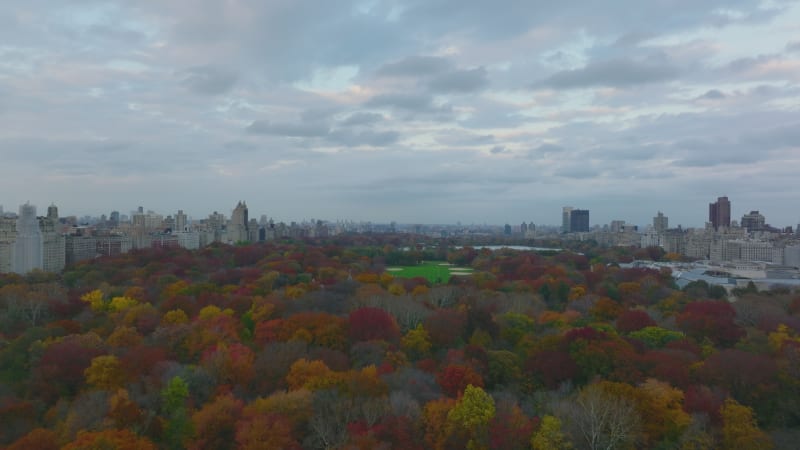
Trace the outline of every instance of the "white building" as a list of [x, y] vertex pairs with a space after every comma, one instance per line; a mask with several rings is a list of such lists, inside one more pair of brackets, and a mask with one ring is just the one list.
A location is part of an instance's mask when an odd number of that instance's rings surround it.
[[17, 273], [24, 274], [36, 269], [43, 269], [43, 239], [36, 213], [36, 207], [27, 203], [20, 206], [16, 229], [17, 232], [16, 241], [13, 248], [13, 271]]

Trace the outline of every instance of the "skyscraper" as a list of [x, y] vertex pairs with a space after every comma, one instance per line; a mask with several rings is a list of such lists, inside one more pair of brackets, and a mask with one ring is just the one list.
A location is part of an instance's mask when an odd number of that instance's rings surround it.
[[53, 204], [52, 204], [48, 207], [47, 214], [47, 218], [53, 221], [57, 222], [59, 217], [58, 212], [58, 207]]
[[573, 207], [562, 207], [562, 233], [568, 233], [572, 231], [570, 227], [571, 223], [571, 214], [573, 210]]
[[668, 228], [668, 217], [663, 215], [663, 213], [659, 211], [653, 219], [653, 227], [657, 233], [661, 233], [665, 232]]
[[590, 227], [589, 224], [589, 210], [574, 209], [570, 213], [570, 232], [588, 232]]
[[249, 223], [248, 209], [245, 202], [239, 201], [232, 212], [231, 219], [227, 231], [228, 237], [228, 241], [233, 243], [240, 242], [245, 242], [249, 241], [248, 227]]
[[177, 214], [175, 216], [175, 230], [172, 231], [177, 231], [181, 232], [186, 230], [187, 224], [187, 216], [182, 210], [178, 210]]
[[741, 220], [740, 226], [750, 232], [762, 230], [766, 227], [765, 217], [757, 210], [744, 215]]
[[717, 230], [721, 227], [725, 228], [729, 228], [731, 223], [730, 219], [731, 209], [731, 204], [727, 197], [718, 197], [717, 202], [709, 204], [709, 221], [715, 230]]
[[20, 206], [16, 225], [17, 231], [16, 241], [14, 247], [14, 272], [24, 274], [36, 269], [43, 269], [43, 240], [36, 214], [36, 207], [27, 203]]

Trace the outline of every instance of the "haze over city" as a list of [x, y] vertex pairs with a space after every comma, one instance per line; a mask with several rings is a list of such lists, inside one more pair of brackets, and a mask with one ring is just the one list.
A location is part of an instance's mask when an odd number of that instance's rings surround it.
[[572, 2], [495, 1], [354, 2], [198, 1], [36, 1], [0, 3], [0, 203], [10, 212], [28, 200], [42, 208], [54, 202], [64, 214], [97, 215], [143, 207], [164, 213], [181, 209], [199, 219], [216, 209], [227, 214], [238, 199], [246, 199], [252, 212], [282, 219], [322, 218], [412, 223], [559, 223], [562, 205], [591, 209], [593, 225], [620, 219], [636, 224], [648, 224], [659, 209], [676, 225], [703, 226], [709, 203], [721, 195], [731, 198], [733, 218], [758, 208], [775, 227], [800, 223], [797, 170], [800, 165], [800, 6], [796, 1], [711, 0]]

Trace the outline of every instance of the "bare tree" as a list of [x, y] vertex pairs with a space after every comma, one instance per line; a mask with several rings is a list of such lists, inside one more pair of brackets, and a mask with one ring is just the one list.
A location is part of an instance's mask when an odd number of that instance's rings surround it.
[[562, 402], [559, 406], [557, 413], [564, 422], [566, 427], [573, 436], [573, 440], [583, 448], [591, 450], [607, 450], [633, 448], [639, 439], [641, 423], [639, 415], [632, 401], [603, 389], [599, 384], [588, 386], [580, 391], [573, 401]]
[[326, 450], [339, 448], [347, 442], [349, 435], [346, 425], [358, 417], [359, 411], [352, 399], [342, 395], [338, 392], [333, 390], [315, 391], [313, 402], [314, 413], [308, 423], [309, 433], [304, 443], [306, 447]]
[[53, 302], [62, 301], [65, 296], [63, 289], [53, 282], [46, 282], [32, 285], [14, 284], [7, 285], [0, 288], [0, 304], [4, 305], [10, 318], [23, 321], [31, 326], [37, 326], [39, 322], [48, 316], [49, 312], [49, 305]]

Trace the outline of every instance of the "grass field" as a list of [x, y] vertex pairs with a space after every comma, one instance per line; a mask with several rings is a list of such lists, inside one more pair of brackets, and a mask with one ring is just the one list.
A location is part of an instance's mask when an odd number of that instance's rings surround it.
[[443, 262], [425, 262], [416, 266], [400, 266], [387, 268], [387, 272], [396, 277], [407, 278], [422, 277], [428, 279], [432, 284], [447, 283], [453, 274], [464, 273], [472, 273], [472, 268], [459, 267], [453, 266]]

